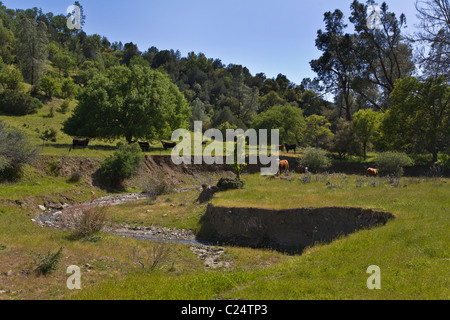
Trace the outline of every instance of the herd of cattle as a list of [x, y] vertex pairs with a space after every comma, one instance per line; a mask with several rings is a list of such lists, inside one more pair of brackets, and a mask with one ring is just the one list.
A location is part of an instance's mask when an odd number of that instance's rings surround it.
[[[87, 139], [73, 139], [73, 143], [70, 149], [70, 151], [79, 147], [85, 148], [89, 145], [90, 139], [86, 138]], [[290, 173], [290, 166], [288, 160], [280, 160], [279, 165], [279, 174], [284, 173]], [[295, 154], [298, 145], [292, 144], [294, 145], [285, 144], [279, 146], [279, 150], [282, 151], [286, 150], [289, 154], [289, 150], [293, 150]], [[377, 177], [379, 173], [377, 169], [372, 168], [368, 168], [366, 172], [366, 177]], [[143, 152], [150, 152], [150, 144], [147, 142], [137, 142], [141, 148]], [[304, 174], [308, 172], [308, 168], [302, 165], [298, 165], [295, 169], [295, 173]], [[177, 143], [170, 143], [162, 141], [161, 142], [165, 150], [171, 149], [176, 147]], [[205, 140], [203, 143], [204, 144], [208, 143]]]

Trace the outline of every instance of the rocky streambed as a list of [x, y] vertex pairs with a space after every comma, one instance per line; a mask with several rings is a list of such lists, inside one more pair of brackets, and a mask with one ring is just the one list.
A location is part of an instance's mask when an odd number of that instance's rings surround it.
[[[231, 267], [231, 262], [227, 261], [223, 259], [225, 249], [221, 247], [213, 246], [210, 243], [198, 240], [195, 234], [192, 230], [186, 229], [169, 228], [156, 226], [131, 226], [127, 224], [111, 224], [104, 228], [104, 231], [110, 234], [126, 238], [132, 238], [137, 240], [178, 243], [189, 245], [192, 252], [197, 255], [199, 259], [203, 261], [206, 268], [210, 269], [227, 268]], [[60, 205], [53, 205], [48, 208], [41, 205], [39, 208], [43, 213], [30, 220], [42, 227], [52, 228], [61, 230], [70, 229], [64, 220], [64, 216], [71, 213], [74, 206], [66, 204]], [[103, 197], [95, 200], [76, 205], [97, 207], [102, 206], [116, 206], [124, 203], [148, 199], [147, 195], [143, 193], [128, 193]], [[189, 188], [178, 191], [183, 192], [192, 190], [194, 188]]]

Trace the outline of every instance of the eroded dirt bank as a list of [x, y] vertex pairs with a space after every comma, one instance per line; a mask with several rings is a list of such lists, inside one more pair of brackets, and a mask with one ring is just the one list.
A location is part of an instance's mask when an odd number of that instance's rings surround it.
[[242, 246], [261, 248], [267, 247], [275, 249], [301, 251], [306, 247], [312, 246], [316, 243], [328, 243], [339, 237], [364, 229], [368, 229], [384, 225], [390, 220], [396, 218], [390, 213], [366, 209], [346, 207], [302, 208], [283, 210], [273, 210], [254, 208], [235, 208], [217, 207], [210, 204], [207, 209], [199, 236], [205, 239]]

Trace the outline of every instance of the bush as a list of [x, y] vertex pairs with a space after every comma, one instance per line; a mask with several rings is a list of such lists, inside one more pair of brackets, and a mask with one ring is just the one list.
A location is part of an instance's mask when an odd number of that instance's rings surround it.
[[59, 112], [63, 114], [66, 114], [69, 109], [70, 105], [70, 99], [65, 99], [67, 100], [64, 100], [60, 107], [58, 111]]
[[299, 162], [303, 166], [308, 168], [310, 172], [316, 173], [327, 170], [331, 165], [331, 160], [327, 156], [327, 151], [320, 149], [306, 149], [302, 157]]
[[102, 176], [110, 181], [109, 182], [115, 185], [121, 185], [124, 180], [132, 177], [135, 173], [139, 167], [142, 159], [142, 153], [141, 149], [138, 144], [128, 144], [118, 143], [118, 149], [113, 155], [102, 162], [100, 170]]
[[39, 254], [35, 263], [37, 264], [35, 271], [38, 275], [47, 275], [57, 270], [57, 267], [62, 258], [62, 253], [63, 247], [61, 247], [57, 252], [53, 253], [50, 250], [46, 256], [42, 255]]
[[170, 245], [167, 243], [162, 241], [160, 242], [156, 242], [151, 245], [151, 248], [147, 249], [143, 251], [133, 247], [131, 253], [129, 257], [131, 261], [132, 261], [143, 269], [151, 271], [155, 270], [157, 266], [161, 264], [166, 262], [168, 257], [170, 256], [171, 250]]
[[59, 176], [60, 168], [61, 170], [60, 166], [59, 161], [55, 160], [53, 161], [51, 161], [48, 166], [48, 173], [51, 175], [56, 177]]
[[80, 181], [82, 177], [82, 174], [78, 171], [73, 171], [69, 179], [68, 180], [69, 183], [76, 183]]
[[144, 191], [151, 199], [155, 199], [159, 196], [173, 193], [176, 189], [176, 185], [181, 184], [178, 180], [169, 175], [161, 173], [153, 176], [147, 181], [145, 183], [144, 187]]
[[38, 108], [42, 107], [42, 103], [38, 99], [34, 98], [29, 95], [17, 90], [5, 89], [0, 94], [0, 111], [8, 115], [12, 115], [19, 116], [30, 114], [35, 112]]
[[55, 142], [57, 142], [57, 138], [58, 132], [54, 128], [50, 128], [43, 132], [41, 136], [41, 139], [48, 141]]
[[101, 231], [106, 225], [108, 221], [109, 217], [109, 206], [102, 206], [94, 207], [90, 205], [77, 205], [67, 210], [62, 217], [63, 223], [65, 227], [74, 231], [74, 237], [84, 239], [91, 237]]
[[218, 181], [217, 187], [219, 190], [220, 191], [224, 191], [236, 189], [241, 189], [244, 187], [245, 183], [244, 181], [238, 179], [222, 178]]
[[412, 166], [414, 163], [412, 159], [404, 153], [394, 152], [386, 152], [378, 155], [375, 161], [377, 168], [380, 172], [381, 175], [399, 177], [403, 176], [403, 171], [404, 167], [408, 166]]
[[37, 149], [31, 144], [23, 133], [16, 129], [8, 128], [4, 123], [0, 121], [0, 180], [12, 180], [19, 177], [25, 164], [32, 164], [37, 157]]

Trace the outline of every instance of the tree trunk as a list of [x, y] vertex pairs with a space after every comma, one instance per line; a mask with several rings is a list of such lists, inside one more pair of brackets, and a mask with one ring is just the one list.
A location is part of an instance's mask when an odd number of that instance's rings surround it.
[[438, 152], [439, 151], [435, 150], [433, 152], [433, 163], [436, 163], [438, 160]]
[[363, 143], [364, 155], [364, 160], [367, 160], [367, 143], [365, 142]]

